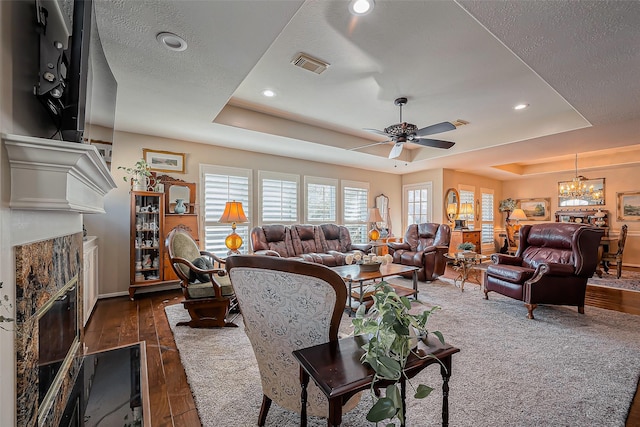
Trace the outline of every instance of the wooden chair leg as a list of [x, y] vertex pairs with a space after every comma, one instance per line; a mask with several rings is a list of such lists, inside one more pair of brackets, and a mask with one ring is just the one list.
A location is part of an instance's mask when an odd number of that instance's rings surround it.
[[578, 310], [579, 314], [584, 314], [584, 306], [578, 306]]
[[622, 263], [623, 262], [619, 261], [617, 263], [617, 278], [618, 280], [621, 276], [622, 268]]
[[263, 398], [261, 407], [259, 415], [258, 426], [264, 426], [266, 421], [266, 417], [270, 408], [272, 401], [272, 400], [265, 395], [263, 395]]
[[537, 306], [537, 304], [533, 304], [525, 303], [526, 309], [527, 307], [528, 313], [527, 318], [530, 319], [534, 319], [533, 311], [534, 311]]

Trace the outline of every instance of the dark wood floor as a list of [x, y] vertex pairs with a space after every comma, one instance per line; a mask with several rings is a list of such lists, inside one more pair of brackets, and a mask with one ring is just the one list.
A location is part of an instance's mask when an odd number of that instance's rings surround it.
[[[146, 341], [150, 402], [152, 427], [196, 427], [201, 425], [194, 402], [164, 310], [167, 305], [179, 303], [183, 297], [179, 290], [147, 294], [136, 294], [136, 301], [130, 301], [128, 297], [113, 298], [99, 301], [85, 331], [85, 344], [88, 352], [104, 350], [115, 346], [131, 344], [140, 341]], [[640, 426], [640, 393], [637, 389], [625, 427]]]

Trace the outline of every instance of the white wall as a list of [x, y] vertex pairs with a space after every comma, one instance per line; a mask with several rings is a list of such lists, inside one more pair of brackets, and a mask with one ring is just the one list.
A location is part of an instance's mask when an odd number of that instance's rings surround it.
[[[237, 150], [190, 142], [116, 131], [114, 136], [111, 171], [119, 187], [109, 193], [105, 199], [106, 214], [98, 215], [85, 215], [84, 222], [89, 234], [98, 236], [100, 240], [100, 292], [101, 296], [122, 294], [128, 290], [129, 282], [129, 237], [130, 205], [129, 184], [123, 181], [124, 174], [117, 166], [131, 166], [141, 157], [143, 148], [175, 152], [186, 153], [186, 174], [168, 174], [185, 181], [197, 183], [199, 192], [199, 176], [200, 164], [220, 165], [253, 169], [253, 186], [257, 188], [258, 170], [263, 170], [296, 174], [300, 175], [302, 184], [304, 175], [370, 182], [370, 197], [369, 206], [374, 206], [376, 196], [382, 193], [389, 196], [392, 224], [400, 224], [401, 201], [400, 197], [401, 179], [398, 175], [380, 173], [340, 166]], [[253, 209], [252, 223], [258, 224], [257, 209]], [[254, 191], [254, 206], [258, 206], [257, 202], [258, 194]], [[395, 225], [394, 230], [399, 234], [399, 227]]]

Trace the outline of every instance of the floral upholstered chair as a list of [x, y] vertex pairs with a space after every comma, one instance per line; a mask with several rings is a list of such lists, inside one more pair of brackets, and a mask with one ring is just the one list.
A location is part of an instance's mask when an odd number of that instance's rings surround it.
[[[263, 426], [272, 401], [286, 410], [301, 413], [300, 367], [291, 353], [295, 350], [337, 340], [340, 321], [346, 302], [346, 287], [341, 278], [332, 270], [319, 264], [259, 255], [240, 256], [228, 257], [226, 264], [237, 297], [244, 321], [246, 333], [251, 343], [259, 368], [263, 394], [263, 399], [258, 421], [258, 426]], [[312, 383], [308, 386], [307, 414], [328, 418], [329, 403], [321, 390]], [[343, 413], [353, 408], [360, 401], [360, 393], [343, 403]]]

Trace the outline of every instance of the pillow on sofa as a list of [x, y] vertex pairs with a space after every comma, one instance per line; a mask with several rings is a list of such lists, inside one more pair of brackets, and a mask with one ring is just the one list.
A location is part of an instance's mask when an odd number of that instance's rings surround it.
[[[190, 270], [189, 275], [189, 283], [195, 283], [197, 279], [199, 282], [204, 283], [210, 282], [210, 275], [206, 274], [199, 273], [192, 270]], [[209, 270], [214, 268], [214, 267], [211, 261], [205, 257], [198, 257], [191, 262], [196, 267], [205, 270]]]

